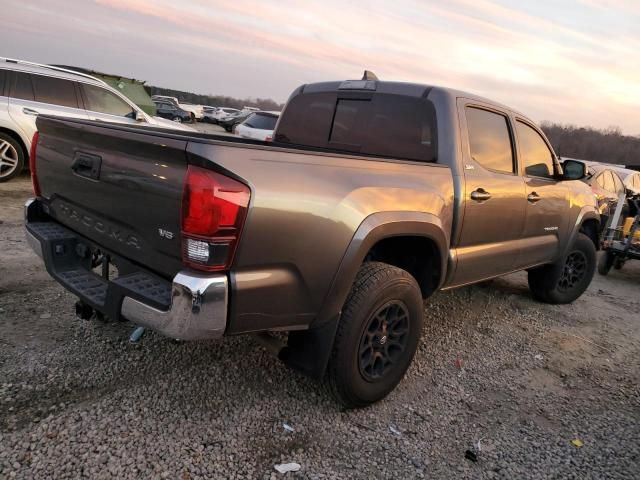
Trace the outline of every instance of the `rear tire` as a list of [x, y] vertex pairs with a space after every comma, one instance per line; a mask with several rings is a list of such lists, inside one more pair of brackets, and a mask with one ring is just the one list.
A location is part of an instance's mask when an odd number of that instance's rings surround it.
[[559, 262], [533, 269], [528, 272], [528, 281], [530, 289], [534, 297], [543, 302], [553, 304], [565, 304], [570, 303], [580, 297], [588, 287], [593, 277], [596, 267], [596, 250], [592, 240], [585, 234], [579, 233], [568, 254]]
[[12, 137], [4, 133], [0, 133], [0, 183], [8, 181], [18, 175], [23, 171], [27, 158], [27, 154], [21, 144]]
[[327, 372], [326, 382], [334, 398], [348, 409], [364, 407], [382, 399], [392, 391], [402, 379], [415, 354], [422, 330], [424, 308], [420, 288], [414, 278], [406, 271], [387, 264], [376, 262], [367, 262], [361, 267], [345, 304], [336, 334]]

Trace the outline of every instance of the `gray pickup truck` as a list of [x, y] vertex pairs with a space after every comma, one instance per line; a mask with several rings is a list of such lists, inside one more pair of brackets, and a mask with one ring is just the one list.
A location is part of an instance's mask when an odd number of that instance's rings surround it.
[[227, 137], [40, 116], [30, 161], [35, 196], [25, 206], [26, 236], [53, 278], [80, 298], [76, 306], [81, 317], [96, 312], [116, 320], [125, 319], [178, 339], [202, 339], [249, 333], [290, 332], [278, 356], [287, 364], [325, 382], [338, 400], [348, 407], [362, 407], [385, 397], [400, 382], [417, 348], [425, 316], [424, 300], [438, 290], [450, 289], [526, 269], [532, 293], [539, 300], [551, 303], [571, 303], [587, 289], [595, 269], [599, 218], [590, 188], [578, 180], [585, 175], [583, 163], [568, 161], [561, 165], [544, 135], [527, 117], [505, 106], [459, 91], [416, 84], [365, 80], [306, 84], [292, 92], [270, 143]]

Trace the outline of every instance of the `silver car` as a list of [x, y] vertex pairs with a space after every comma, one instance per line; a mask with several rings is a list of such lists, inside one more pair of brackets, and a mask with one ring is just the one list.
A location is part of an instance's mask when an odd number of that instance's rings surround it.
[[0, 57], [0, 182], [6, 181], [19, 174], [28, 163], [31, 141], [36, 130], [35, 120], [38, 114], [43, 114], [120, 123], [141, 124], [160, 127], [194, 131], [193, 129], [159, 118], [149, 116], [127, 98], [102, 81], [88, 75], [61, 68]]

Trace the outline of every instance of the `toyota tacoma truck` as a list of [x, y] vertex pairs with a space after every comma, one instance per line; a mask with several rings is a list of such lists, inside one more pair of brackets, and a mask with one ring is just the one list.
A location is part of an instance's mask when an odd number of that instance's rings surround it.
[[561, 166], [546, 137], [530, 119], [510, 108], [473, 95], [441, 87], [371, 80], [353, 80], [302, 85], [291, 94], [270, 142], [41, 116], [29, 161], [35, 195], [25, 205], [27, 239], [52, 277], [80, 299], [75, 308], [85, 317], [91, 312], [149, 328], [175, 339], [193, 340], [252, 333], [289, 332], [278, 355], [285, 363], [317, 379], [323, 379], [339, 402], [348, 407], [364, 407], [386, 396], [400, 382], [415, 353], [425, 319], [424, 300], [437, 291], [455, 288], [525, 269], [533, 296], [541, 301], [558, 304], [572, 302], [586, 290], [595, 271], [599, 220], [591, 190], [579, 180], [585, 175], [583, 163], [568, 161]]

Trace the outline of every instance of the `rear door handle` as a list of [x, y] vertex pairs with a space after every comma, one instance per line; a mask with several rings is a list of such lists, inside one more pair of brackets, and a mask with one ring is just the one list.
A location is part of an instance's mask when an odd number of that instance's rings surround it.
[[541, 198], [536, 192], [531, 192], [527, 197], [528, 202], [533, 203], [535, 203], [542, 199]]
[[472, 192], [471, 195], [471, 199], [480, 202], [485, 201], [491, 198], [491, 194], [483, 189], [482, 188], [478, 188], [478, 189]]
[[38, 111], [25, 107], [22, 110], [23, 113], [27, 115], [37, 116], [39, 113]]

